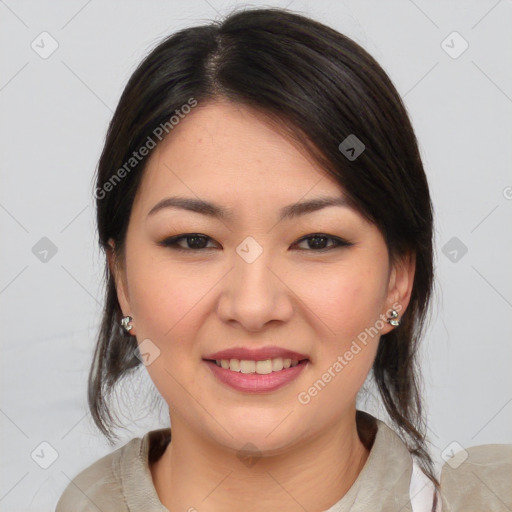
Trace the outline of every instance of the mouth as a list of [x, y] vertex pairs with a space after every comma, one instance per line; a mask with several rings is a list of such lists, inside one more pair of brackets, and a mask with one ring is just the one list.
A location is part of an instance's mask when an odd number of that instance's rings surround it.
[[310, 360], [306, 358], [301, 359], [297, 359], [278, 357], [260, 360], [240, 359], [235, 358], [227, 359], [203, 359], [206, 361], [216, 365], [218, 367], [233, 372], [245, 374], [250, 374], [267, 375], [273, 373], [282, 372], [290, 368], [293, 368], [299, 365], [304, 365]]
[[220, 384], [238, 392], [253, 393], [266, 393], [275, 391], [288, 385], [297, 379], [302, 372], [306, 370], [310, 362], [308, 358], [302, 360], [287, 358], [276, 357], [263, 360], [240, 360], [235, 358], [215, 360], [207, 359], [203, 360], [211, 371], [213, 376]]

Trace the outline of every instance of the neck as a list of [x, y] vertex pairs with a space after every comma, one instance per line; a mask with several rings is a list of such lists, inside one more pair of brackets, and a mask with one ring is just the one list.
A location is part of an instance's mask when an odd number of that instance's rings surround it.
[[177, 418], [172, 423], [172, 439], [161, 458], [151, 466], [154, 484], [162, 504], [170, 510], [200, 510], [204, 512], [243, 510], [249, 512], [265, 510], [279, 510], [285, 512], [309, 510], [326, 510], [342, 498], [353, 484], [367, 460], [369, 451], [358, 437], [355, 414], [351, 414], [312, 439], [301, 442], [278, 455], [259, 457], [242, 463], [237, 454], [221, 446], [212, 444], [191, 430]]

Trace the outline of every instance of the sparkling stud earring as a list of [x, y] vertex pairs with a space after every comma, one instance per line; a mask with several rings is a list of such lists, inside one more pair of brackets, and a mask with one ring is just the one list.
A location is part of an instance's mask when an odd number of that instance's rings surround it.
[[124, 316], [121, 321], [121, 326], [128, 332], [134, 327], [131, 325], [129, 325], [131, 321], [132, 323], [133, 318], [130, 316]]
[[398, 312], [392, 308], [390, 317], [388, 317], [387, 322], [391, 325], [397, 327], [399, 326], [401, 322], [400, 321], [398, 318]]

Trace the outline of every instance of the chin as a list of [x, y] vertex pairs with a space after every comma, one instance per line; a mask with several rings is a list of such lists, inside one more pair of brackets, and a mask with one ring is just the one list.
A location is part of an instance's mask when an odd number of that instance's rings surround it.
[[[277, 418], [270, 418], [266, 421], [248, 421], [247, 416], [246, 419], [235, 423], [228, 420], [228, 424], [234, 425], [226, 432], [221, 428], [219, 431], [216, 424], [216, 432], [212, 437], [216, 438], [219, 443], [228, 448], [236, 451], [243, 450], [244, 445], [246, 451], [250, 451], [254, 450], [263, 455], [268, 456], [277, 455], [284, 452], [291, 446], [299, 441], [298, 436], [300, 435], [295, 425], [286, 422], [280, 423], [286, 415], [281, 415]], [[222, 418], [227, 419], [227, 415]]]

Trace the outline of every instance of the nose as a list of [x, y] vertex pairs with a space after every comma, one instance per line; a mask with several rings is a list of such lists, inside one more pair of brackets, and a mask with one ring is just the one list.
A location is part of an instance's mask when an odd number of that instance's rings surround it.
[[249, 332], [256, 332], [262, 330], [272, 321], [287, 322], [293, 314], [293, 305], [292, 292], [285, 282], [284, 276], [280, 276], [273, 259], [264, 251], [254, 261], [246, 260], [237, 254], [234, 258], [233, 268], [222, 282], [224, 287], [219, 298], [218, 307], [218, 316], [225, 322], [239, 325]]

